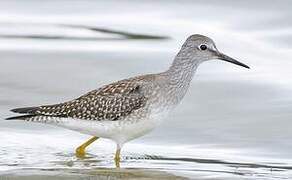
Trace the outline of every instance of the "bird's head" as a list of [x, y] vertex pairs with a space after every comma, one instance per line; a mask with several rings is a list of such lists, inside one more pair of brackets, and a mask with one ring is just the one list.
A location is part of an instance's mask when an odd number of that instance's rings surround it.
[[217, 59], [229, 62], [246, 68], [250, 68], [248, 66], [224, 54], [219, 51], [218, 50], [213, 40], [205, 36], [197, 34], [190, 36], [183, 45], [181, 51], [187, 56], [192, 58], [193, 57], [197, 60], [201, 61], [201, 62], [214, 59]]

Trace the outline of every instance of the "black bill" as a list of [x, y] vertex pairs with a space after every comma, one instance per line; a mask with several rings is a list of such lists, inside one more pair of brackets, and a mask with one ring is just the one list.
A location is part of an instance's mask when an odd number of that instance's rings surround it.
[[250, 67], [232, 58], [222, 53], [218, 53], [218, 55], [217, 53], [218, 59], [232, 63], [238, 65], [249, 69]]

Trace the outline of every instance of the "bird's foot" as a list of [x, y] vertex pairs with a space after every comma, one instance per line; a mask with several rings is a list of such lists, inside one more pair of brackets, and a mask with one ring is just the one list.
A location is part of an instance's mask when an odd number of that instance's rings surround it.
[[115, 160], [115, 162], [116, 168], [120, 168], [120, 153], [121, 149], [119, 148], [117, 148], [114, 160]]
[[114, 161], [115, 159], [115, 164], [116, 168], [120, 168], [120, 157], [115, 157]]
[[76, 157], [81, 158], [85, 158], [86, 153], [85, 150], [87, 146], [88, 146], [98, 139], [98, 137], [95, 137], [95, 136], [91, 138], [87, 141], [78, 147], [75, 151], [75, 153]]
[[79, 146], [75, 151], [75, 153], [76, 157], [84, 159], [82, 158], [85, 158], [86, 152], [85, 151], [85, 147], [81, 146]]

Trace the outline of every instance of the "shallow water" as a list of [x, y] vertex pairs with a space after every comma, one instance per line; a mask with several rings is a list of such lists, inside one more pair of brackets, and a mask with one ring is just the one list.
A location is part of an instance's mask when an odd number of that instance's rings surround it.
[[51, 179], [57, 176], [66, 179], [94, 178], [115, 179], [237, 179], [292, 179], [291, 109], [292, 105], [292, 70], [292, 38], [291, 3], [284, 1], [278, 4], [273, 1], [243, 1], [239, 2], [227, 1], [185, 1], [181, 4], [174, 1], [125, 1], [121, 2], [103, 1], [96, 3], [89, 1], [48, 1], [44, 2], [32, 1], [9, 1], [0, 3], [0, 78], [0, 119], [13, 115], [8, 110], [15, 107], [29, 106], [54, 103], [69, 100], [90, 90], [112, 81], [140, 74], [158, 72], [166, 69], [188, 35], [196, 33], [204, 34], [213, 38], [219, 50], [251, 66], [250, 70], [222, 62], [212, 61], [204, 63], [199, 69], [192, 83], [191, 88], [183, 102], [164, 123], [150, 134], [126, 144], [122, 153], [122, 170], [114, 170], [113, 156], [115, 145], [109, 140], [99, 140], [90, 147], [86, 159], [79, 159], [74, 156], [74, 148], [90, 137], [75, 132], [51, 126], [17, 121], [8, 121], [0, 120], [0, 176], [12, 179], [41, 178]]

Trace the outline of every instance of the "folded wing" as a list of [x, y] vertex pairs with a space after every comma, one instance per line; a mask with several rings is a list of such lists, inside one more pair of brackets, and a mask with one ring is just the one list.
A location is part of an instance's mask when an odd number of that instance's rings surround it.
[[109, 120], [113, 121], [118, 120], [128, 115], [132, 112], [142, 107], [146, 104], [147, 99], [142, 93], [140, 84], [138, 82], [129, 80], [125, 80], [107, 85], [99, 89], [90, 92], [74, 100], [63, 103], [52, 105], [48, 105], [36, 107], [31, 107], [21, 108], [10, 110], [17, 113], [28, 114], [24, 116], [12, 117], [7, 119], [20, 119], [24, 117], [32, 118], [34, 116], [66, 117], [81, 119], [94, 120]]

